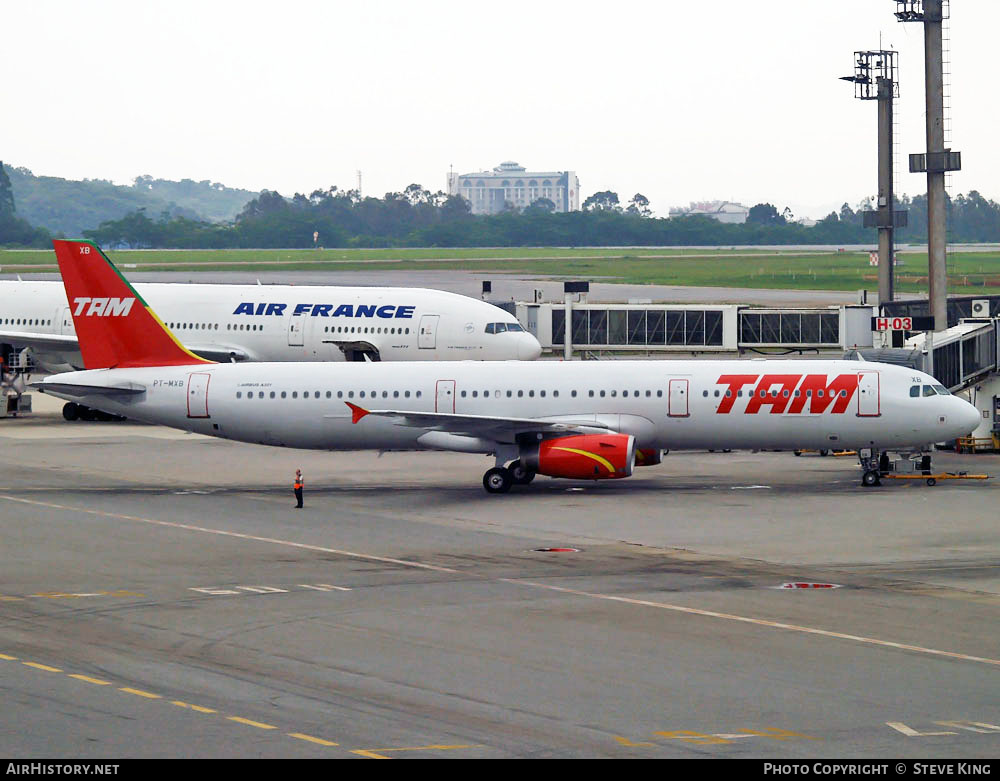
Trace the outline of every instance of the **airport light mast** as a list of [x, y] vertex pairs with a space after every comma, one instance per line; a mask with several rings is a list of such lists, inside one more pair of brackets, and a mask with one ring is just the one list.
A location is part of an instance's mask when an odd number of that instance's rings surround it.
[[855, 52], [855, 70], [852, 76], [840, 77], [855, 84], [855, 97], [862, 100], [878, 100], [878, 190], [876, 210], [863, 212], [864, 227], [877, 227], [879, 239], [878, 262], [878, 292], [880, 305], [894, 300], [894, 229], [907, 225], [907, 211], [894, 210], [893, 170], [893, 104], [899, 93], [897, 77], [897, 52], [884, 50]]
[[[911, 173], [927, 172], [928, 233], [929, 285], [930, 312], [935, 322], [934, 331], [947, 329], [946, 210], [946, 172], [961, 170], [961, 154], [945, 148], [943, 21], [949, 14], [949, 0], [894, 0], [896, 7], [895, 15], [900, 22], [921, 22], [924, 26], [926, 125], [927, 151], [923, 153], [909, 155], [909, 169]], [[929, 355], [933, 355], [932, 332], [928, 332]]]

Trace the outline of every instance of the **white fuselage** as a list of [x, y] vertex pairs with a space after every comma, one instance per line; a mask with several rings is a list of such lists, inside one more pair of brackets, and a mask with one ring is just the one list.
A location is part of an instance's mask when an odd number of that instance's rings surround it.
[[[145, 283], [134, 287], [183, 345], [193, 350], [212, 350], [212, 358], [275, 362], [345, 361], [344, 346], [355, 347], [362, 353], [370, 344], [380, 361], [534, 360], [541, 352], [537, 339], [520, 329], [514, 316], [483, 301], [439, 290], [409, 288]], [[36, 363], [49, 371], [63, 371], [83, 366], [77, 345], [33, 344], [31, 335], [75, 336], [72, 311], [61, 281], [0, 281], [0, 342], [32, 346]], [[489, 324], [505, 323], [501, 333], [487, 331]], [[507, 324], [518, 330], [506, 331]]]
[[920, 390], [938, 385], [928, 374], [896, 366], [852, 361], [786, 360], [687, 361], [544, 362], [381, 364], [217, 364], [140, 369], [97, 370], [52, 376], [45, 382], [141, 388], [146, 390], [129, 397], [74, 395], [65, 397], [128, 417], [239, 441], [313, 449], [439, 449], [492, 453], [504, 437], [493, 440], [404, 425], [391, 418], [370, 415], [353, 424], [349, 402], [370, 411], [390, 410], [567, 422], [576, 426], [588, 424], [633, 435], [642, 448], [917, 448], [965, 434], [978, 423], [978, 411], [959, 397]]

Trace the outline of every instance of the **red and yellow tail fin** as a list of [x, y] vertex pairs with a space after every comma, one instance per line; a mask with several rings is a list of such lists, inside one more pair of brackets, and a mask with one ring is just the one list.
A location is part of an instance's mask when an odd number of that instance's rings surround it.
[[52, 240], [62, 276], [85, 368], [90, 369], [186, 365], [212, 363], [197, 356], [182, 346], [95, 243], [83, 240]]

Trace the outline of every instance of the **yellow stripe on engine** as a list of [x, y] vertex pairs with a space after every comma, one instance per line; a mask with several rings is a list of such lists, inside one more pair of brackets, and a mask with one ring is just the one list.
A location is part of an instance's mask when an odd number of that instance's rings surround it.
[[560, 450], [577, 454], [593, 459], [603, 465], [612, 475], [615, 471], [614, 466], [606, 459], [598, 455], [591, 452], [579, 449], [573, 448], [553, 446], [553, 450]]

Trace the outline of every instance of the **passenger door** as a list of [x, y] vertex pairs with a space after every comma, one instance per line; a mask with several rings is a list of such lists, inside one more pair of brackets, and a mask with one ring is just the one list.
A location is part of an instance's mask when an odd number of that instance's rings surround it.
[[880, 416], [880, 381], [879, 372], [875, 371], [858, 372], [858, 416], [869, 417]]
[[418, 349], [436, 349], [436, 336], [440, 315], [423, 315], [420, 321], [418, 339]]
[[69, 307], [64, 307], [61, 312], [61, 316], [60, 327], [58, 332], [63, 335], [76, 336], [74, 321]]
[[189, 376], [187, 398], [187, 418], [209, 418], [207, 394], [211, 375], [207, 373], [191, 373]]
[[689, 380], [685, 379], [670, 379], [668, 385], [668, 416], [673, 417], [689, 417]]
[[288, 324], [288, 346], [304, 346], [304, 335], [303, 331], [305, 322], [305, 318], [301, 316], [290, 316]]

